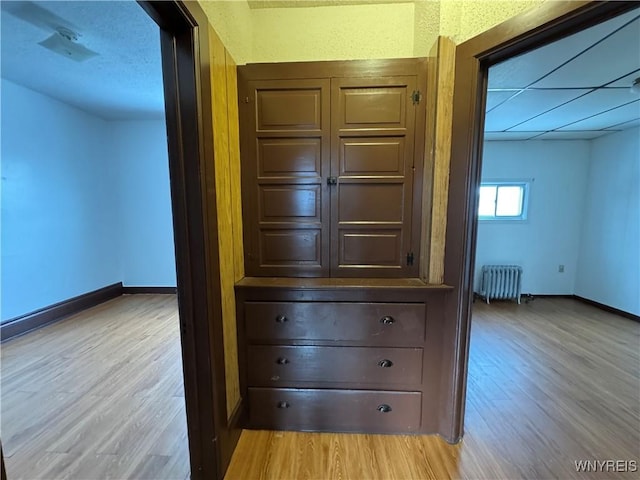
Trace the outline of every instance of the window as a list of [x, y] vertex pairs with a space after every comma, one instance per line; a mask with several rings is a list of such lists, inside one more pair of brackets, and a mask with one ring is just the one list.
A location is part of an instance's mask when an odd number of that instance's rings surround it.
[[526, 220], [527, 216], [527, 207], [529, 182], [483, 182], [480, 187], [478, 215], [480, 220]]

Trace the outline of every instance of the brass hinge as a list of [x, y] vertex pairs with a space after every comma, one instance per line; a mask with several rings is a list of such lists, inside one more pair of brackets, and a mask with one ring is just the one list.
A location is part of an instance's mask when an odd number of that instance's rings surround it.
[[418, 90], [414, 90], [411, 96], [414, 105], [416, 105], [420, 103], [421, 97], [422, 96], [420, 91]]
[[413, 252], [409, 252], [407, 255], [407, 264], [408, 266], [412, 266], [414, 261], [414, 256]]

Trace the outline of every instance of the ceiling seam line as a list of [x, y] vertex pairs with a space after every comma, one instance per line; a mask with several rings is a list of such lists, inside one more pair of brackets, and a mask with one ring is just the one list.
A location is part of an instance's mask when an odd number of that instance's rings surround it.
[[568, 123], [557, 128], [551, 131], [558, 131], [558, 129], [564, 128], [570, 125], [581, 122], [582, 121], [587, 120], [594, 117], [623, 107], [637, 102], [640, 102], [640, 99], [636, 100], [634, 100], [611, 108], [606, 110], [604, 110], [598, 113], [581, 119], [573, 122]]
[[535, 81], [525, 87], [525, 89], [529, 87], [542, 80], [561, 68], [573, 61], [580, 56], [601, 43], [618, 32], [625, 28], [630, 24], [637, 20], [640, 16], [640, 14], [623, 25], [619, 27], [594, 43], [557, 67], [553, 69], [543, 76], [539, 78]]

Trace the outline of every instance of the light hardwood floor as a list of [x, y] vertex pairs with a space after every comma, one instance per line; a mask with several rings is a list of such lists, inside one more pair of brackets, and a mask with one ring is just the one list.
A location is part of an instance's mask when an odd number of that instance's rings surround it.
[[537, 478], [639, 478], [639, 472], [576, 473], [575, 460], [631, 460], [640, 463], [640, 324], [569, 299], [537, 299], [527, 306], [504, 303], [474, 305], [466, 414], [466, 432], [462, 444], [453, 446], [434, 436], [388, 436], [249, 431], [243, 432], [226, 479], [426, 479], [471, 478], [494, 479]]
[[[537, 299], [529, 305], [499, 303], [489, 306], [477, 302], [474, 307], [465, 434], [463, 443], [453, 446], [434, 436], [390, 436], [244, 431], [226, 479], [306, 479], [583, 478], [587, 479], [638, 478], [638, 472], [577, 474], [575, 460], [640, 460], [640, 324], [568, 299]], [[188, 459], [176, 304], [173, 296], [140, 295], [121, 297], [65, 321], [2, 344], [2, 379], [1, 434], [9, 479], [63, 478], [74, 479], [138, 478], [163, 479], [188, 477]]]
[[182, 480], [189, 477], [188, 453], [177, 305], [175, 295], [130, 295], [117, 298], [60, 322], [2, 344], [1, 385], [1, 435], [8, 479], [114, 479], [137, 478]]

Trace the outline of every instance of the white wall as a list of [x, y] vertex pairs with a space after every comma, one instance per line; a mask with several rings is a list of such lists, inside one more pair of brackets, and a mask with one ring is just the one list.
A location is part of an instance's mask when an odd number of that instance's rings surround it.
[[2, 139], [1, 143], [2, 179], [0, 230], [1, 297], [0, 318], [4, 321], [120, 281], [126, 286], [175, 286], [175, 267], [170, 204], [166, 135], [163, 121], [109, 122], [3, 79], [1, 85]]
[[[482, 178], [488, 180], [533, 179], [530, 189], [528, 219], [522, 222], [504, 221], [479, 221], [476, 255], [476, 290], [479, 286], [480, 268], [486, 264], [517, 264], [523, 267], [523, 293], [542, 294], [573, 294], [577, 267], [583, 202], [587, 184], [589, 153], [589, 141], [486, 141], [484, 146]], [[558, 273], [558, 265], [565, 265], [564, 273]]]
[[640, 128], [635, 128], [592, 140], [587, 192], [584, 208], [584, 217], [575, 291], [577, 295], [640, 316]]
[[2, 295], [1, 318], [9, 319], [122, 280], [120, 256], [117, 250], [118, 220], [117, 204], [114, 199], [117, 172], [113, 163], [106, 160], [109, 144], [104, 133], [108, 124], [103, 120], [2, 79], [1, 86], [2, 140], [1, 145], [2, 171], [1, 216]]
[[112, 160], [118, 165], [119, 177], [119, 194], [121, 218], [120, 231], [120, 242], [122, 265], [122, 281], [125, 286], [176, 286], [174, 244], [172, 224], [166, 128], [164, 120], [149, 121], [121, 121], [112, 123], [111, 133], [114, 147]]

